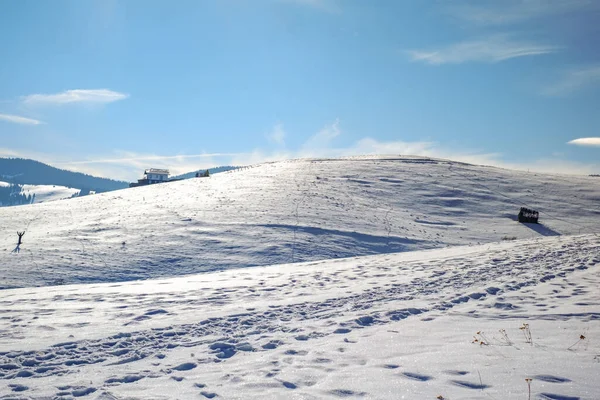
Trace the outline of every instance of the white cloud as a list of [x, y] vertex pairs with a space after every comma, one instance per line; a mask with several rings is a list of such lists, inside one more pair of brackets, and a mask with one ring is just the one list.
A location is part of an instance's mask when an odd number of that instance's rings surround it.
[[514, 40], [506, 35], [496, 35], [483, 39], [466, 41], [450, 45], [442, 48], [431, 50], [412, 50], [407, 52], [412, 61], [434, 65], [449, 64], [457, 64], [469, 62], [481, 62], [494, 63], [514, 58], [528, 56], [540, 55], [552, 53], [558, 51], [559, 47]]
[[130, 95], [106, 89], [95, 89], [91, 90], [78, 89], [74, 90], [68, 90], [60, 93], [52, 94], [34, 94], [22, 97], [23, 103], [30, 105], [58, 105], [78, 103], [97, 104], [104, 104], [126, 99]]
[[17, 115], [3, 114], [0, 113], [0, 120], [18, 124], [31, 125], [35, 125], [44, 124], [41, 121], [34, 119], [18, 116]]
[[526, 162], [506, 162], [502, 154], [465, 149], [456, 150], [445, 147], [437, 143], [428, 141], [379, 141], [373, 138], [365, 137], [346, 147], [331, 147], [332, 140], [342, 134], [339, 121], [336, 119], [332, 124], [327, 125], [314, 135], [310, 137], [298, 151], [283, 151], [267, 152], [257, 149], [252, 152], [236, 154], [228, 164], [235, 165], [243, 165], [297, 158], [339, 157], [346, 156], [373, 155], [410, 155], [446, 159], [479, 165], [485, 165], [518, 170], [548, 173], [557, 173], [583, 175], [598, 173], [600, 167], [600, 163], [583, 163], [567, 160], [559, 156], [555, 156]]
[[[152, 167], [169, 169], [175, 175], [221, 165], [244, 165], [297, 158], [311, 158], [368, 155], [410, 155], [446, 159], [480, 165], [487, 165], [513, 169], [552, 173], [585, 174], [600, 173], [600, 163], [586, 163], [567, 160], [560, 156], [553, 155], [546, 158], [521, 162], [507, 162], [502, 154], [486, 152], [475, 149], [454, 149], [429, 141], [404, 141], [400, 140], [382, 141], [369, 137], [362, 138], [347, 146], [339, 147], [332, 146], [334, 139], [339, 138], [343, 133], [340, 127], [340, 123], [337, 119], [332, 123], [327, 125], [313, 135], [297, 150], [280, 149], [273, 151], [258, 149], [243, 153], [210, 153], [179, 155], [142, 154], [124, 151], [116, 151], [112, 157], [98, 157], [85, 160], [57, 160], [55, 156], [37, 153], [25, 153], [8, 149], [0, 149], [0, 156], [29, 158], [41, 161], [60, 168], [127, 181], [134, 181], [140, 177], [144, 169]], [[569, 142], [575, 144], [600, 145], [600, 138], [583, 138]]]
[[505, 162], [499, 161], [493, 164], [486, 164], [515, 170], [517, 170], [556, 174], [561, 174], [582, 175], [597, 174], [600, 169], [600, 163], [585, 163], [557, 158], [548, 157], [524, 163], [514, 162]]
[[224, 163], [223, 165], [232, 165], [236, 166], [245, 165], [251, 165], [266, 162], [278, 161], [291, 159], [299, 157], [298, 154], [290, 151], [274, 151], [270, 152], [259, 149], [256, 149], [251, 152], [245, 153], [241, 153], [234, 155], [229, 161]]
[[164, 168], [170, 170], [171, 175], [177, 175], [205, 168], [223, 165], [222, 162], [230, 159], [237, 155], [234, 153], [210, 153], [179, 155], [168, 155], [142, 154], [124, 151], [116, 151], [116, 157], [101, 157], [84, 160], [60, 161], [52, 161], [48, 163], [57, 167], [100, 176], [104, 176], [122, 180], [132, 181], [140, 177], [144, 169], [151, 168]]
[[598, 5], [591, 0], [555, 0], [551, 1], [529, 0], [502, 0], [504, 1], [486, 2], [479, 1], [475, 2], [453, 2], [447, 9], [450, 14], [456, 17], [478, 25], [506, 25], [549, 16], [584, 10]]
[[302, 145], [301, 154], [309, 154], [306, 156], [315, 156], [324, 153], [329, 147], [333, 139], [339, 136], [341, 133], [339, 118], [334, 121], [334, 122], [325, 126], [319, 131], [313, 135]]
[[600, 84], [600, 66], [597, 65], [573, 70], [566, 73], [560, 81], [543, 89], [542, 92], [544, 95], [553, 96], [567, 95], [581, 89]]
[[268, 137], [269, 141], [273, 142], [281, 146], [285, 146], [285, 141], [286, 133], [282, 124], [277, 124], [273, 127], [272, 131], [267, 134], [267, 139]]
[[524, 162], [506, 162], [501, 154], [476, 151], [450, 149], [433, 142], [381, 141], [367, 137], [359, 140], [347, 147], [325, 147], [311, 151], [305, 148], [295, 151], [277, 151], [271, 152], [259, 149], [245, 153], [212, 153], [192, 155], [165, 156], [119, 152], [119, 158], [101, 158], [79, 161], [57, 161], [55, 156], [20, 152], [7, 149], [0, 149], [0, 156], [29, 158], [44, 162], [56, 167], [131, 182], [141, 177], [143, 170], [150, 167], [167, 168], [174, 175], [221, 165], [246, 165], [264, 162], [300, 158], [336, 157], [366, 155], [410, 155], [446, 159], [480, 165], [486, 165], [512, 169], [551, 173], [558, 173], [586, 175], [600, 172], [600, 163], [584, 163], [567, 160], [560, 157], [552, 157]]
[[138, 162], [155, 161], [162, 162], [168, 160], [177, 160], [179, 161], [187, 159], [206, 158], [215, 157], [232, 156], [237, 154], [235, 153], [208, 153], [189, 155], [160, 156], [158, 155], [146, 155], [129, 152], [122, 152], [126, 156], [118, 158], [106, 158], [75, 161], [68, 162], [70, 165], [83, 164], [117, 164], [129, 162]]
[[583, 146], [600, 147], [600, 137], [588, 137], [586, 138], [580, 138], [569, 141], [568, 144]]

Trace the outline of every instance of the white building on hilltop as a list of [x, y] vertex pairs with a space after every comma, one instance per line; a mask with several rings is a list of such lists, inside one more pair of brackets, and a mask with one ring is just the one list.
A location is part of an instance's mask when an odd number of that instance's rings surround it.
[[148, 180], [148, 184], [160, 183], [168, 181], [169, 177], [169, 169], [161, 169], [151, 168], [144, 171], [144, 180]]
[[134, 187], [147, 185], [166, 182], [169, 181], [169, 169], [163, 169], [151, 168], [145, 170], [143, 178], [139, 179], [137, 183], [130, 183], [130, 187]]

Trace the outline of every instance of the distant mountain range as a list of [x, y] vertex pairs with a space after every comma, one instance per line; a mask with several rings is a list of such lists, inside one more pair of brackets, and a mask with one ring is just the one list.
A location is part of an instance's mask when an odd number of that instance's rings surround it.
[[38, 185], [56, 185], [80, 189], [82, 194], [86, 194], [90, 191], [101, 192], [111, 191], [128, 187], [128, 182], [120, 181], [104, 178], [96, 177], [86, 174], [56, 168], [34, 160], [17, 158], [0, 158], [0, 181], [21, 185], [25, 184]]

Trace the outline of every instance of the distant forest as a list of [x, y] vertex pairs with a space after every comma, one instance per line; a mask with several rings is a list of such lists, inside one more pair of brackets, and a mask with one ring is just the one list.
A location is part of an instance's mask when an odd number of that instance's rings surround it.
[[22, 194], [22, 185], [12, 184], [8, 186], [0, 186], [0, 206], [10, 206], [17, 205], [30, 204], [34, 202], [35, 198], [35, 194], [29, 195]]
[[[209, 168], [208, 170], [211, 175], [216, 173], [223, 172], [231, 170], [237, 169], [240, 167], [232, 166], [219, 166], [221, 167]], [[207, 170], [205, 169], [201, 169], [199, 170], [180, 175], [170, 177], [172, 178], [170, 179], [186, 179], [195, 177], [195, 176], [197, 172], [203, 173]]]
[[104, 192], [120, 189], [128, 187], [128, 183], [111, 179], [95, 177], [90, 175], [59, 169], [34, 160], [15, 158], [0, 158], [0, 181], [21, 185], [23, 184], [42, 185], [58, 185], [72, 188], [81, 189], [82, 194], [89, 193], [89, 191]]

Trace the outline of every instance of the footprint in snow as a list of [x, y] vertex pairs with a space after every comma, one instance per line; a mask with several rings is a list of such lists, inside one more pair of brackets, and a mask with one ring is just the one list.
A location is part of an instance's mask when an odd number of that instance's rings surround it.
[[445, 374], [454, 375], [463, 376], [469, 374], [469, 372], [468, 371], [456, 370], [448, 370], [443, 372], [447, 373]]
[[295, 355], [304, 356], [308, 354], [308, 351], [302, 350], [299, 351], [291, 349], [289, 350], [288, 350], [283, 354], [290, 355]]
[[366, 393], [364, 392], [356, 392], [351, 390], [345, 389], [334, 389], [336, 390], [331, 390], [329, 393], [335, 396], [340, 397], [350, 397], [357, 396], [362, 397], [366, 395]]
[[25, 391], [29, 389], [27, 386], [18, 384], [10, 384], [9, 386], [13, 392], [20, 392]]
[[140, 375], [127, 375], [121, 378], [110, 378], [105, 381], [106, 384], [121, 383], [131, 383], [135, 382], [144, 378], [144, 376]]
[[425, 375], [415, 373], [407, 372], [403, 372], [402, 375], [410, 379], [424, 382], [433, 379], [433, 377]]
[[83, 388], [77, 389], [72, 391], [72, 396], [77, 397], [87, 396], [89, 394], [96, 392], [97, 389], [92, 387], [87, 387], [89, 388]]
[[332, 333], [337, 334], [345, 334], [351, 332], [351, 329], [345, 328], [338, 328]]
[[297, 387], [297, 385], [293, 383], [287, 381], [283, 381], [281, 382], [283, 386], [289, 389], [296, 389]]
[[480, 383], [474, 383], [466, 381], [454, 380], [450, 382], [457, 386], [470, 389], [477, 389], [482, 390], [490, 387], [490, 385], [488, 385]]
[[174, 370], [181, 371], [185, 371], [193, 369], [197, 367], [197, 364], [189, 362], [188, 363], [184, 363], [177, 366], [173, 368]]
[[261, 346], [263, 349], [267, 350], [271, 350], [276, 348], [282, 344], [283, 344], [283, 342], [278, 340], [273, 340]]
[[570, 379], [556, 376], [548, 375], [538, 375], [533, 377], [535, 380], [539, 380], [544, 382], [553, 383], [560, 383], [571, 382], [571, 380]]
[[549, 393], [540, 393], [540, 397], [538, 397], [542, 400], [580, 400], [580, 397], [574, 396], [569, 396], [557, 394]]

